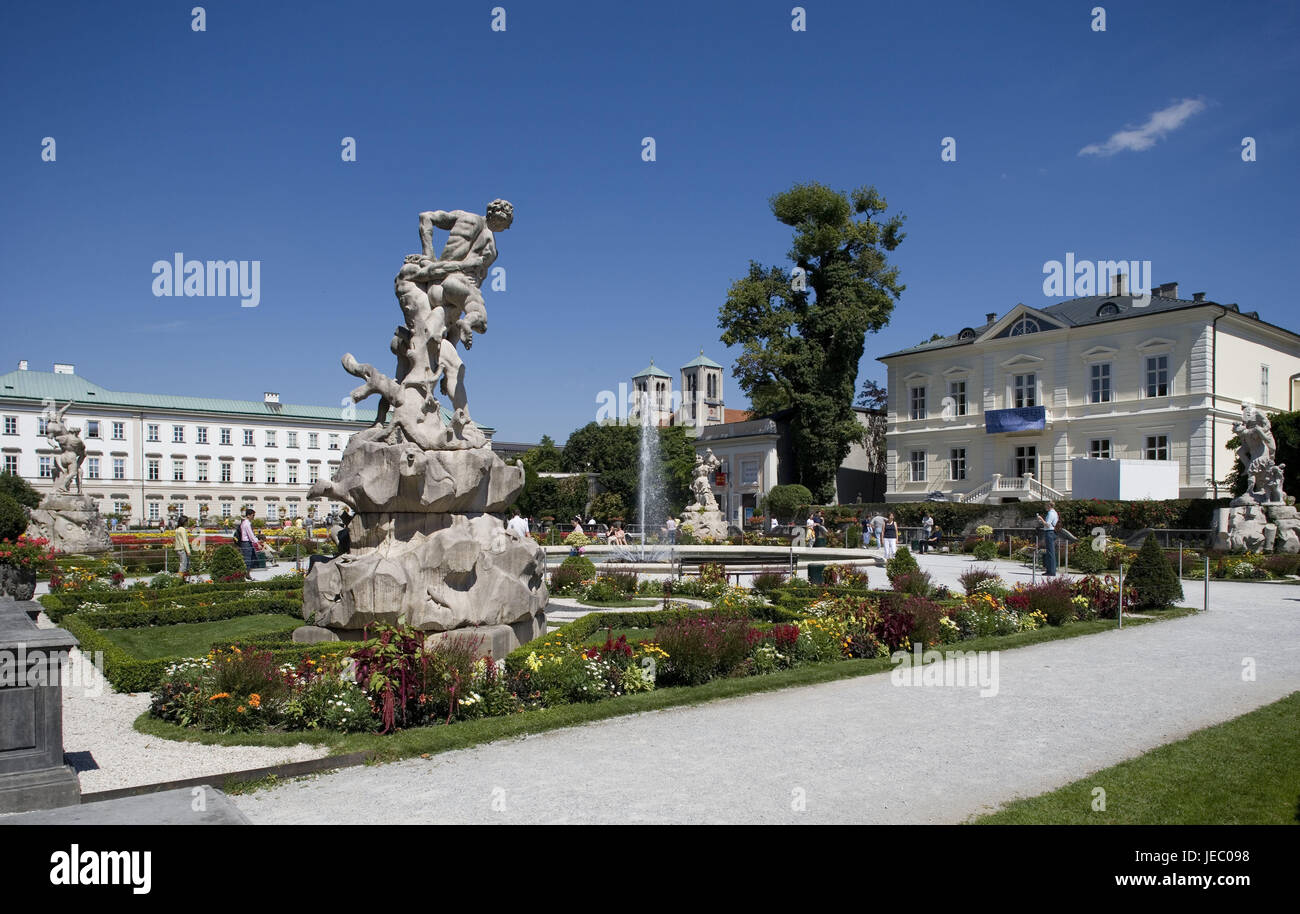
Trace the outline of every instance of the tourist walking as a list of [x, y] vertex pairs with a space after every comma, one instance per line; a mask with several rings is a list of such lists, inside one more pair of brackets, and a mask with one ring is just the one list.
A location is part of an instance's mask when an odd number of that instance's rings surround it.
[[667, 520], [665, 527], [666, 537], [670, 545], [675, 545], [677, 541], [677, 523], [675, 518], [670, 516]]
[[507, 531], [518, 540], [528, 539], [529, 535], [529, 529], [528, 522], [521, 515], [519, 510], [515, 508], [512, 513], [512, 516], [507, 525]]
[[926, 553], [931, 540], [934, 527], [934, 520], [928, 510], [922, 520], [922, 533], [920, 541], [920, 548], [922, 553]]
[[878, 548], [884, 548], [883, 535], [886, 522], [886, 518], [878, 511], [871, 519], [871, 524], [875, 543]]
[[1037, 515], [1036, 518], [1039, 523], [1045, 554], [1045, 576], [1053, 576], [1057, 575], [1056, 528], [1059, 523], [1059, 516], [1052, 501], [1045, 502], [1047, 510], [1046, 515]]
[[881, 534], [884, 551], [884, 556], [886, 560], [893, 558], [897, 551], [898, 525], [894, 513], [891, 512], [884, 522]]
[[187, 528], [188, 520], [183, 514], [179, 519], [174, 537], [174, 546], [179, 562], [179, 574], [183, 577], [187, 576], [190, 570], [191, 560], [191, 547]]
[[247, 508], [244, 517], [237, 529], [237, 543], [243, 556], [247, 569], [250, 574], [256, 559], [256, 552], [261, 549], [262, 545], [256, 537], [252, 522], [255, 512], [253, 508]]

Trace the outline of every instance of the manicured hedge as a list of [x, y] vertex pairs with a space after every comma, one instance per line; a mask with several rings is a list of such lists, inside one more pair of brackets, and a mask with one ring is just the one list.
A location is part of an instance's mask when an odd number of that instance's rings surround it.
[[[1089, 516], [1117, 516], [1120, 529], [1132, 531], [1148, 527], [1204, 530], [1211, 526], [1214, 508], [1228, 506], [1230, 498], [1210, 499], [1138, 500], [1132, 501], [1062, 500], [1055, 505], [1064, 527], [1076, 533], [1087, 528], [1085, 518]], [[919, 526], [927, 512], [933, 517], [937, 526], [946, 532], [955, 534], [986, 516], [1013, 506], [1026, 524], [1042, 511], [1042, 502], [1025, 501], [1009, 505], [991, 505], [919, 501], [913, 502], [854, 504], [822, 507], [828, 517], [855, 518], [865, 513], [868, 518], [877, 513], [887, 516], [892, 510], [901, 526]]]
[[[107, 637], [77, 614], [71, 614], [64, 620], [63, 627], [79, 639], [81, 651], [89, 656], [102, 651], [105, 676], [117, 692], [130, 693], [151, 691], [160, 682], [166, 667], [185, 658], [177, 657], [143, 660], [135, 657]], [[296, 645], [291, 642], [281, 642], [283, 647], [271, 650], [272, 657], [278, 662], [297, 662], [305, 657], [319, 657], [348, 648], [350, 644], [343, 642], [329, 642], [307, 645]]]
[[243, 616], [263, 614], [279, 614], [302, 618], [302, 594], [287, 594], [282, 596], [256, 597], [203, 606], [195, 605], [175, 607], [152, 607], [125, 609], [108, 609], [65, 615], [64, 622], [74, 617], [97, 629], [117, 629], [217, 621]]
[[212, 593], [254, 589], [275, 591], [286, 590], [301, 590], [303, 582], [299, 580], [189, 584], [160, 590], [147, 589], [119, 590], [99, 592], [81, 592], [53, 593], [42, 595], [38, 600], [51, 620], [57, 622], [65, 615], [78, 611], [82, 603], [91, 602], [108, 605], [120, 603], [148, 604], [160, 601], [173, 602], [185, 602], [189, 597]]

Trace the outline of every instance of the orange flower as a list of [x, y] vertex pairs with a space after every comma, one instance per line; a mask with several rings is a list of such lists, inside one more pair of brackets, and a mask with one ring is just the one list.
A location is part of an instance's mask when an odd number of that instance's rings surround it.
[[241, 714], [245, 712], [245, 708], [242, 705], [237, 707], [237, 712]]
[[220, 693], [216, 693], [207, 700], [212, 701], [231, 697], [229, 693], [224, 692]]
[[260, 696], [256, 693], [250, 694], [249, 705], [254, 708], [260, 708], [261, 701]]

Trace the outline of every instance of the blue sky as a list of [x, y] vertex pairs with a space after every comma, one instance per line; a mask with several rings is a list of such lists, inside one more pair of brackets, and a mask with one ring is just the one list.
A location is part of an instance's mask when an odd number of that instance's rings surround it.
[[[672, 372], [701, 349], [730, 368], [731, 354], [718, 342], [717, 309], [750, 260], [783, 262], [791, 233], [770, 216], [767, 198], [797, 182], [816, 180], [842, 190], [873, 183], [907, 220], [907, 238], [893, 256], [907, 287], [889, 327], [868, 339], [860, 376], [884, 377], [875, 357], [1023, 303], [1043, 306], [1043, 262], [1062, 258], [1151, 260], [1153, 275], [1296, 328], [1294, 270], [1300, 238], [1300, 7], [1292, 3], [1106, 3], [1106, 32], [1091, 30], [1091, 3], [806, 3], [807, 32], [791, 31], [791, 2], [495, 3], [208, 2], [206, 32], [191, 31], [190, 3], [6, 4], [0, 14], [1, 369], [74, 361], [79, 373], [109, 388], [253, 398], [275, 389], [285, 402], [336, 403], [355, 383], [337, 364], [343, 351], [387, 366], [389, 334], [400, 319], [391, 282], [404, 254], [418, 250], [417, 212], [434, 208], [479, 210], [497, 195], [515, 203], [515, 226], [497, 239], [508, 288], [486, 294], [490, 328], [467, 357], [471, 412], [504, 440], [560, 439], [595, 416], [597, 396], [654, 360]], [[188, 258], [261, 261], [261, 305], [242, 309], [235, 298], [153, 297], [151, 264], [178, 251]], [[956, 138], [957, 162], [941, 162], [941, 138]], [[490, 30], [492, 6], [506, 7], [506, 32]], [[341, 162], [342, 137], [356, 138], [357, 162]], [[657, 162], [641, 161], [643, 136], [655, 137]], [[1242, 162], [1241, 140], [1255, 137], [1258, 161]], [[56, 162], [40, 160], [45, 136], [56, 139]], [[728, 406], [746, 404], [728, 375]], [[1080, 155], [1110, 141], [1118, 152]]]

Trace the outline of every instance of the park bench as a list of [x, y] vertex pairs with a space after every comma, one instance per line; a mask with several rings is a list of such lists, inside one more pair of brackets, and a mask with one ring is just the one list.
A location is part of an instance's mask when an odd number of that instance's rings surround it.
[[[680, 562], [678, 566], [678, 578], [699, 577], [703, 565], [722, 565], [724, 577], [735, 582], [738, 587], [741, 576], [769, 573], [790, 574], [789, 563], [773, 564], [770, 556], [738, 556], [729, 558], [724, 561], [694, 560]], [[746, 570], [734, 570], [739, 566]]]

